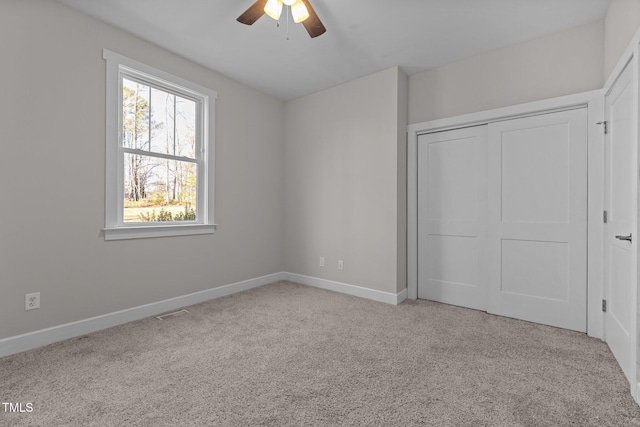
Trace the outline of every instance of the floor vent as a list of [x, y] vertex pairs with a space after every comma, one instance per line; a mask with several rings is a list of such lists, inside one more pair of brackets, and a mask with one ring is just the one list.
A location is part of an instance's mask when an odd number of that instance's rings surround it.
[[184, 314], [188, 314], [190, 312], [189, 311], [185, 309], [181, 309], [181, 310], [169, 313], [164, 314], [157, 316], [157, 319], [162, 320], [169, 318], [176, 317]]

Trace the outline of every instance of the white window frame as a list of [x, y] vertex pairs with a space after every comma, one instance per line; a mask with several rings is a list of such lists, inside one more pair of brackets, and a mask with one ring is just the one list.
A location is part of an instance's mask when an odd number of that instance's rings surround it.
[[[106, 62], [106, 176], [105, 199], [105, 223], [104, 234], [105, 240], [114, 240], [202, 234], [213, 234], [216, 226], [214, 219], [214, 177], [215, 101], [218, 94], [212, 90], [116, 53], [103, 49], [103, 57]], [[196, 221], [148, 222], [124, 223], [123, 218], [124, 196], [124, 154], [122, 120], [122, 77], [128, 77], [196, 101], [196, 143], [197, 185], [198, 191], [197, 198]]]

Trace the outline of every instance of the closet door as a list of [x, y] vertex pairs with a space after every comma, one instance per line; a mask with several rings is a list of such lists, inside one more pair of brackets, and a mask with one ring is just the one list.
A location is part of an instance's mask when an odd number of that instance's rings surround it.
[[486, 311], [487, 289], [486, 231], [486, 200], [487, 168], [486, 125], [475, 127], [421, 135], [418, 141], [418, 297]]
[[492, 123], [488, 127], [488, 247], [489, 265], [488, 312], [548, 325], [586, 332], [587, 250], [587, 115], [586, 108]]

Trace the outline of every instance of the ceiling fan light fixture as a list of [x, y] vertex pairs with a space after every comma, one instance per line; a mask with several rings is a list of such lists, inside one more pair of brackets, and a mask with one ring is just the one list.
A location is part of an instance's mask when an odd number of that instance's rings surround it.
[[282, 12], [283, 6], [283, 0], [268, 0], [264, 8], [264, 12], [269, 16], [275, 20], [279, 19]]
[[[312, 6], [309, 0], [255, 0], [253, 4], [238, 17], [237, 21], [246, 25], [252, 25], [262, 16], [266, 14], [270, 17], [278, 22], [278, 28], [280, 25], [280, 21], [285, 4], [291, 11], [291, 15], [295, 23], [301, 23], [311, 38], [317, 37], [325, 33], [326, 29]], [[290, 11], [286, 9], [286, 15], [287, 33], [286, 38], [289, 39], [288, 29], [289, 25], [289, 15]]]
[[[291, 12], [295, 23], [300, 23], [306, 20], [310, 16], [308, 10], [302, 0], [295, 0], [291, 6]], [[289, 1], [291, 0], [284, 0]]]

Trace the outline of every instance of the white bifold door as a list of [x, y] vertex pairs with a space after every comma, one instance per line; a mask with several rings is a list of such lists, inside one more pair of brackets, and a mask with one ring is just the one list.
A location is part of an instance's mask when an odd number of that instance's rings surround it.
[[486, 311], [487, 303], [487, 272], [488, 264], [486, 235], [487, 223], [487, 125], [421, 135], [418, 144], [418, 260], [418, 297]]
[[580, 109], [489, 124], [489, 254], [490, 262], [488, 312], [573, 330], [586, 332], [587, 274], [587, 109]]
[[579, 331], [586, 331], [587, 191], [587, 109], [577, 109], [491, 123], [487, 125], [428, 134], [418, 137], [418, 297], [483, 310], [496, 314]]

